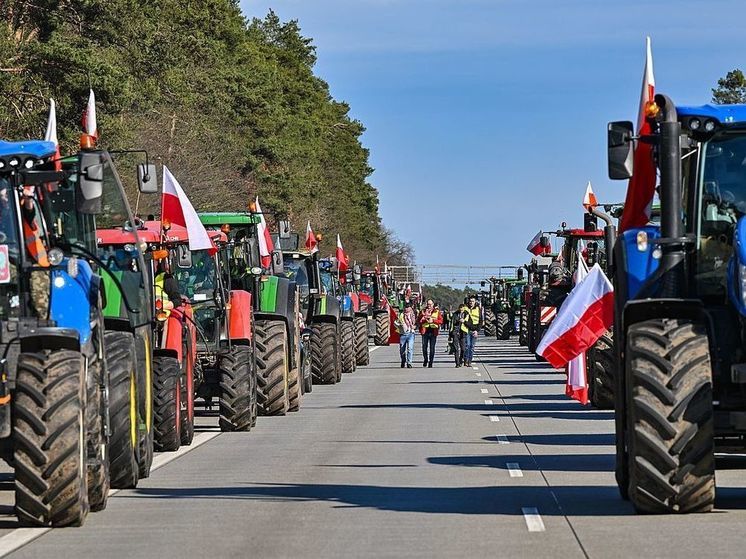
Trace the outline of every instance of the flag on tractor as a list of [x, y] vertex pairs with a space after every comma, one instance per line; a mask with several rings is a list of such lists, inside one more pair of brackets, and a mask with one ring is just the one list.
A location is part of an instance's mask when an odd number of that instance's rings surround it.
[[587, 210], [598, 205], [598, 202], [594, 192], [593, 191], [592, 186], [589, 180], [587, 186], [584, 196], [582, 206]]
[[161, 217], [161, 222], [181, 225], [187, 229], [189, 245], [190, 250], [194, 251], [203, 250], [208, 250], [212, 253], [217, 250], [200, 220], [192, 204], [180, 184], [168, 168], [164, 164], [163, 169], [163, 183]]
[[[624, 208], [619, 227], [620, 233], [632, 228], [645, 226], [649, 221], [657, 178], [653, 152], [653, 145], [638, 140], [634, 152], [633, 162], [634, 168], [633, 175], [629, 182]], [[646, 117], [646, 108], [654, 99], [655, 85], [651, 45], [649, 36], [646, 40], [646, 59], [643, 78], [641, 97], [638, 111], [637, 136], [651, 135], [651, 126]]]
[[613, 321], [614, 294], [612, 285], [598, 264], [595, 264], [586, 277], [574, 287], [564, 302], [538, 346], [536, 352], [547, 360], [553, 367], [562, 368], [570, 361], [593, 346], [600, 336], [612, 327]]
[[50, 99], [50, 106], [47, 126], [44, 140], [54, 143], [56, 147], [56, 152], [54, 158], [54, 162], [55, 170], [60, 171], [62, 167], [60, 151], [57, 130], [56, 105], [54, 99]]
[[312, 254], [318, 252], [318, 243], [314, 233], [311, 227], [310, 220], [307, 223], [307, 228], [305, 244], [305, 248]]
[[[578, 401], [584, 405], [588, 403], [588, 384], [586, 364], [587, 364], [587, 352], [583, 352], [567, 363], [567, 376], [565, 392], [567, 396]], [[574, 284], [576, 285], [582, 281], [589, 273], [588, 267], [582, 254], [582, 249], [580, 244], [577, 249], [577, 253], [578, 267], [574, 276]]]
[[349, 261], [347, 256], [344, 251], [341, 240], [340, 236], [338, 233], [337, 238], [336, 256], [338, 264], [338, 270], [340, 274], [346, 272], [348, 268]]
[[255, 202], [256, 210], [261, 220], [257, 226], [259, 249], [262, 267], [267, 268], [271, 267], [272, 257], [272, 252], [274, 251], [274, 247], [270, 232], [267, 226], [266, 221], [257, 196]]
[[542, 231], [539, 231], [532, 239], [528, 245], [527, 248], [528, 251], [537, 256], [551, 253], [551, 242], [545, 247], [541, 247], [541, 240], [543, 233]]
[[84, 135], [88, 137], [93, 145], [98, 138], [98, 133], [96, 111], [96, 104], [94, 91], [90, 89], [88, 102], [82, 117], [82, 126]]

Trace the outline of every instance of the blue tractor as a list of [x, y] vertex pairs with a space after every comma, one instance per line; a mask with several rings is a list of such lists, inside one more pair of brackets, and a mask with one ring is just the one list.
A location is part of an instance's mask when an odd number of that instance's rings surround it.
[[659, 178], [660, 221], [623, 232], [617, 239], [614, 251], [615, 319], [615, 347], [620, 363], [615, 389], [616, 451], [616, 477], [622, 497], [630, 499], [637, 511], [645, 513], [686, 513], [712, 510], [715, 497], [715, 450], [744, 452], [746, 434], [746, 105], [678, 107], [666, 95], [656, 95], [645, 111], [653, 132], [636, 139], [631, 122], [613, 122], [608, 125], [609, 178], [626, 179], [634, 175], [634, 142], [651, 144]]

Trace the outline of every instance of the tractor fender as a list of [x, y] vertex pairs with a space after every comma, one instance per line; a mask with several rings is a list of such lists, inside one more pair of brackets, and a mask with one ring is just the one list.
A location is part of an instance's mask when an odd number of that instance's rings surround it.
[[79, 342], [81, 346], [86, 344], [91, 338], [92, 332], [92, 323], [98, 319], [95, 312], [97, 307], [98, 283], [90, 266], [85, 260], [76, 259], [77, 273], [73, 276], [68, 273], [68, 263], [71, 259], [65, 259], [60, 267], [50, 270], [50, 301], [49, 316], [58, 327], [74, 329], [79, 333]]
[[80, 333], [75, 328], [49, 327], [35, 327], [20, 335], [20, 348], [21, 352], [37, 352], [43, 350], [67, 349], [73, 351], [81, 351]]
[[181, 354], [174, 349], [165, 347], [167, 348], [155, 348], [153, 351], [153, 357], [159, 356], [176, 358], [181, 363]]
[[183, 348], [183, 315], [179, 309], [173, 309], [166, 320], [165, 329], [165, 339], [162, 340], [162, 348], [157, 349], [170, 350], [174, 352], [180, 364], [183, 358], [182, 352]]
[[232, 341], [244, 340], [249, 341], [253, 339], [252, 320], [252, 296], [250, 292], [242, 290], [231, 290], [229, 295], [230, 307], [228, 318], [229, 336]]
[[326, 323], [337, 324], [338, 320], [336, 316], [330, 315], [315, 315], [312, 319], [312, 323]]
[[362, 311], [357, 311], [354, 316], [367, 319], [368, 318], [368, 314], [366, 312]]

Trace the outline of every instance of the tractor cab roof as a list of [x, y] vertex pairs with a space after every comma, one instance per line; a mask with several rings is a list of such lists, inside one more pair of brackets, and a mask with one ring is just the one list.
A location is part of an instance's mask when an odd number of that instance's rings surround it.
[[688, 120], [694, 117], [699, 117], [703, 119], [712, 119], [721, 125], [738, 124], [746, 124], [746, 104], [740, 104], [720, 105], [708, 104], [698, 106], [677, 106], [677, 114], [680, 121]]
[[578, 238], [592, 240], [598, 238], [603, 238], [604, 232], [600, 230], [592, 231], [586, 231], [583, 229], [567, 229], [563, 230], [558, 230], [555, 234], [559, 237], [570, 238]]
[[221, 226], [225, 224], [230, 225], [252, 225], [259, 224], [261, 220], [260, 214], [248, 212], [200, 212], [198, 215], [201, 222], [205, 225]]
[[[132, 230], [120, 228], [114, 229], [101, 229], [97, 230], [98, 243], [105, 245], [123, 245], [133, 242]], [[138, 222], [137, 233], [139, 240], [149, 243], [161, 243], [162, 223], [160, 220]], [[187, 229], [180, 225], [172, 224], [166, 234], [166, 242], [169, 244], [183, 244], [187, 243], [189, 239]], [[227, 242], [227, 238], [225, 234], [220, 231], [207, 231], [211, 239], [216, 242]]]
[[[56, 145], [52, 142], [40, 140], [22, 141], [6, 141], [0, 140], [0, 169], [15, 168], [22, 167], [26, 159], [34, 159], [38, 160], [52, 156], [56, 154]], [[18, 158], [17, 162], [11, 165], [14, 157]]]

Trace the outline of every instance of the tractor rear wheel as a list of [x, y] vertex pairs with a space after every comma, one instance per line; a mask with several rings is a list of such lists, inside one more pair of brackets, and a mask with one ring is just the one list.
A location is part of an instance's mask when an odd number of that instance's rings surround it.
[[181, 366], [177, 358], [163, 355], [156, 355], [153, 359], [153, 416], [154, 450], [160, 452], [177, 451], [181, 444], [181, 389], [180, 384]]
[[313, 382], [317, 384], [334, 384], [339, 380], [337, 379], [340, 357], [339, 338], [337, 332], [337, 326], [333, 323], [316, 323], [312, 325], [311, 348], [311, 362]]
[[301, 367], [300, 358], [298, 358], [296, 365], [290, 372], [288, 380], [288, 398], [289, 402], [288, 411], [292, 412], [296, 412], [300, 410], [302, 395], [302, 388]]
[[626, 369], [629, 404], [627, 431], [629, 455], [629, 498], [639, 513], [681, 513], [710, 511], [713, 507], [715, 495], [714, 449], [714, 425], [712, 375], [707, 331], [702, 324], [687, 319], [655, 319], [633, 324], [627, 332]]
[[519, 345], [524, 346], [528, 345], [528, 315], [526, 307], [521, 307], [520, 311], [519, 338]]
[[495, 320], [496, 320], [495, 313], [490, 309], [486, 309], [484, 313], [484, 332], [485, 336], [490, 337], [494, 337], [496, 334], [496, 328], [497, 326]]
[[230, 350], [223, 350], [218, 359], [220, 395], [219, 400], [219, 425], [222, 432], [250, 431], [252, 423], [252, 412], [251, 408], [253, 381], [251, 364], [252, 356], [251, 347], [242, 345], [233, 345]]
[[111, 331], [105, 333], [107, 368], [109, 376], [110, 436], [109, 447], [111, 487], [119, 489], [136, 487], [139, 478], [138, 453], [138, 424], [136, 390], [136, 369], [137, 365], [134, 338], [132, 334], [125, 332]]
[[354, 372], [355, 368], [355, 352], [354, 341], [355, 343], [354, 326], [353, 321], [347, 320], [343, 320], [340, 327], [341, 339], [342, 373], [346, 374]]
[[375, 331], [374, 342], [376, 346], [385, 346], [389, 345], [390, 331], [390, 321], [388, 312], [381, 312], [374, 315], [375, 317], [375, 323], [376, 329]]
[[22, 526], [82, 526], [89, 509], [87, 488], [85, 407], [86, 403], [86, 385], [83, 379], [84, 374], [83, 359], [79, 352], [66, 350], [44, 350], [37, 353], [21, 353], [18, 358], [15, 396], [12, 402], [12, 424], [14, 444], [13, 460], [15, 469], [15, 512]]
[[102, 360], [94, 353], [88, 363], [86, 415], [87, 443], [87, 453], [89, 457], [87, 472], [88, 497], [91, 511], [95, 512], [104, 510], [107, 503], [110, 486], [109, 455], [109, 445], [105, 435], [106, 416], [108, 410], [104, 409], [105, 403], [101, 388], [102, 377], [104, 373]]
[[506, 340], [510, 338], [511, 331], [511, 327], [508, 313], [500, 312], [495, 315], [495, 335], [498, 340]]
[[370, 362], [370, 354], [367, 333], [367, 318], [362, 316], [357, 316], [354, 320], [355, 340], [356, 364], [359, 366], [367, 366]]
[[265, 415], [285, 415], [289, 408], [289, 385], [288, 354], [287, 350], [288, 338], [285, 323], [279, 320], [262, 319], [255, 322], [255, 329], [257, 356], [258, 399], [260, 414]]
[[600, 337], [588, 353], [587, 365], [588, 369], [589, 398], [592, 406], [602, 410], [614, 410], [614, 385], [618, 367], [615, 358], [614, 353], [612, 332], [609, 331]]

